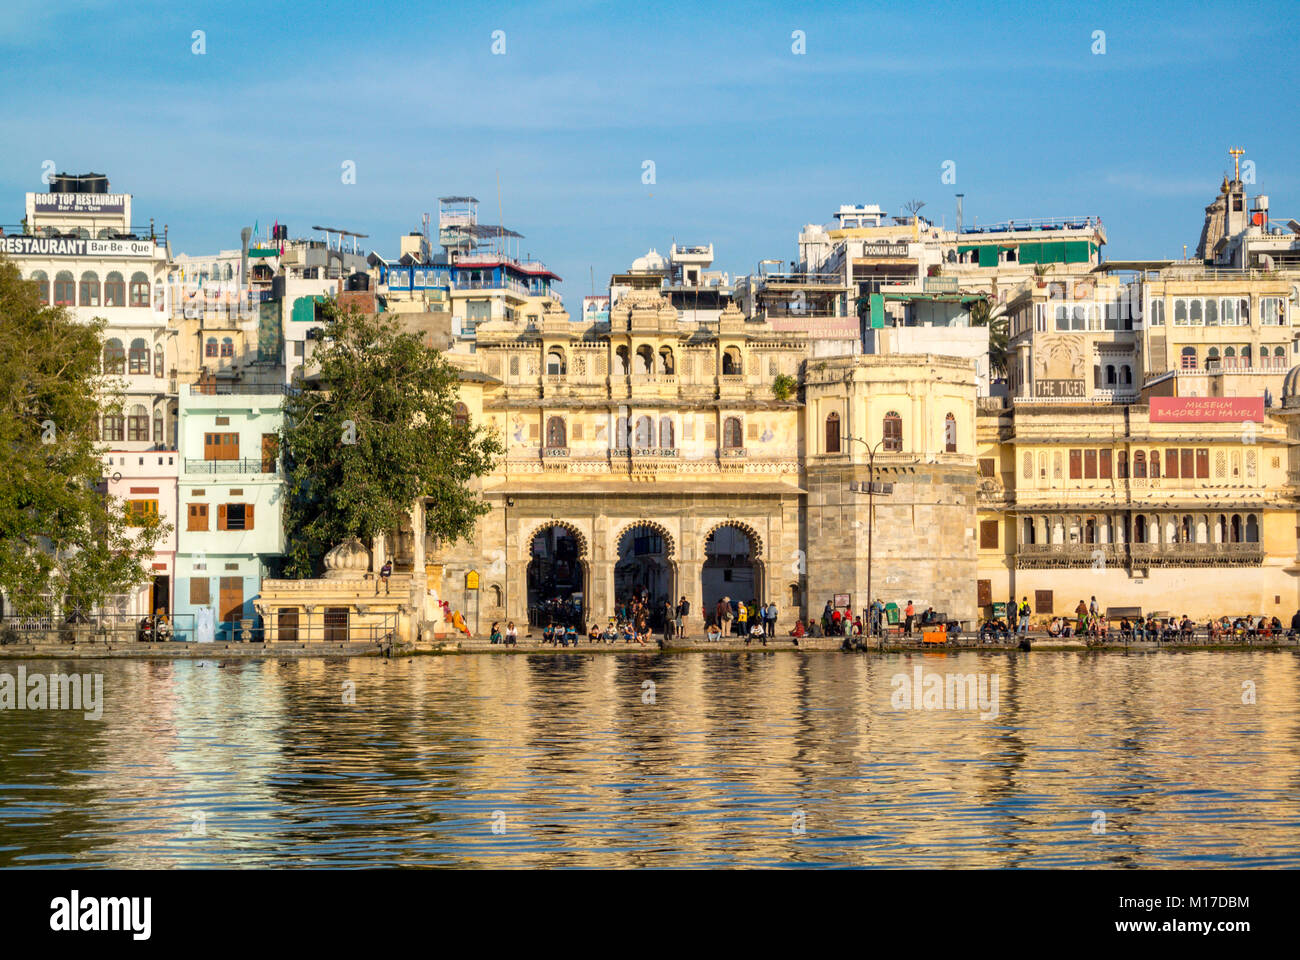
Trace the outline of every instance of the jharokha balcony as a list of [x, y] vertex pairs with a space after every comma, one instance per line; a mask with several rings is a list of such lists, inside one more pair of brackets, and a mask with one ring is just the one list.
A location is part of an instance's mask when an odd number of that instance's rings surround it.
[[1016, 548], [1015, 566], [1022, 569], [1031, 568], [1174, 567], [1261, 565], [1264, 555], [1263, 545], [1258, 542], [1235, 542], [1213, 543], [1182, 542], [1178, 543], [1080, 543], [1058, 544], [1021, 544]]

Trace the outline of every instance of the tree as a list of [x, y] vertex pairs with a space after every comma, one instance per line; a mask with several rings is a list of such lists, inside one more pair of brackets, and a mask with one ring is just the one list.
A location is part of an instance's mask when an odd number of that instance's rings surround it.
[[469, 489], [471, 482], [488, 471], [505, 448], [494, 432], [455, 418], [459, 374], [437, 349], [425, 345], [417, 334], [402, 332], [392, 316], [363, 314], [354, 306], [344, 310], [331, 299], [322, 304], [323, 338], [312, 360], [320, 371], [313, 388], [292, 392], [286, 400], [285, 422], [280, 435], [287, 475], [285, 508], [286, 575], [312, 577], [328, 549], [354, 536], [367, 542], [376, 535], [396, 533], [418, 498], [427, 498], [426, 531], [447, 542], [469, 537], [478, 518], [489, 510]]
[[774, 397], [778, 400], [784, 402], [788, 401], [793, 397], [798, 386], [798, 381], [792, 376], [785, 374], [779, 374], [774, 380], [771, 387]]
[[104, 382], [100, 374], [103, 322], [79, 323], [61, 307], [42, 306], [36, 285], [22, 279], [16, 265], [0, 257], [0, 479], [0, 586], [15, 611], [21, 615], [51, 612], [52, 607], [61, 606], [64, 612], [87, 611], [110, 595], [131, 591], [148, 580], [145, 562], [168, 527], [155, 517], [142, 518], [135, 527], [121, 500], [106, 493], [96, 429], [102, 412], [120, 406], [120, 402], [99, 399]]
[[990, 367], [993, 375], [1003, 377], [1007, 376], [1008, 350], [1008, 317], [1005, 312], [996, 312], [988, 300], [981, 299], [972, 303], [970, 311], [970, 324], [975, 327], [985, 326], [989, 328], [989, 351]]

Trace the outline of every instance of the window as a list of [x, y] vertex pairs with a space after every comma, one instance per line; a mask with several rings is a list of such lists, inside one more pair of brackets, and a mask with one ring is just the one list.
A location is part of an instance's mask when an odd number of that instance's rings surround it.
[[1112, 450], [1108, 449], [1103, 449], [1099, 451], [1099, 478], [1104, 479], [1112, 479]]
[[1158, 450], [1152, 450], [1150, 453], [1150, 474], [1151, 478], [1157, 479], [1161, 477], [1160, 466], [1161, 462], [1160, 458], [1160, 454]]
[[636, 353], [639, 362], [638, 369], [638, 373], [645, 375], [652, 375], [654, 372], [654, 365], [655, 363], [653, 349], [648, 345], [643, 345], [637, 349]]
[[1198, 448], [1195, 453], [1195, 476], [1199, 479], [1209, 479], [1209, 452], [1208, 448]]
[[104, 347], [104, 374], [121, 374], [125, 372], [126, 358], [122, 342], [118, 339], [114, 338], [107, 340]]
[[136, 404], [131, 406], [127, 420], [127, 439], [131, 441], [149, 441], [149, 418], [146, 408], [142, 405]]
[[1055, 309], [1055, 327], [1057, 331], [1067, 331], [1069, 328], [1069, 311], [1067, 307], [1063, 305], [1058, 305]]
[[673, 375], [675, 372], [675, 363], [673, 353], [669, 347], [665, 346], [660, 349], [659, 354], [659, 365], [658, 372], [665, 375]]
[[263, 473], [275, 473], [278, 459], [278, 446], [279, 438], [277, 434], [271, 433], [264, 433], [261, 437], [261, 468]]
[[1122, 450], [1117, 452], [1116, 463], [1116, 477], [1120, 479], [1128, 479], [1128, 452]]
[[113, 442], [121, 442], [124, 438], [124, 429], [125, 419], [121, 414], [111, 413], [104, 415], [102, 435], [104, 441]]
[[980, 523], [980, 549], [997, 549], [999, 542], [999, 521], [995, 520], [982, 520]]
[[1145, 479], [1147, 475], [1146, 460], [1146, 456], [1145, 452], [1139, 450], [1134, 452], [1133, 461], [1133, 478]]
[[158, 378], [162, 378], [164, 373], [164, 354], [162, 344], [156, 344], [154, 351], [154, 376]]
[[1249, 369], [1252, 365], [1252, 352], [1251, 347], [1248, 343], [1247, 345], [1242, 346], [1240, 353], [1240, 366], [1245, 369]]
[[104, 305], [110, 307], [120, 307], [125, 306], [125, 283], [121, 273], [115, 271], [109, 273], [106, 278], [103, 291], [104, 297]]
[[1163, 298], [1153, 298], [1150, 305], [1151, 326], [1163, 326], [1165, 323], [1165, 304]]
[[1260, 325], [1279, 325], [1284, 322], [1285, 310], [1282, 299], [1277, 297], [1260, 297]]
[[616, 351], [616, 356], [615, 369], [619, 375], [626, 376], [630, 374], [630, 367], [629, 352], [627, 346], [619, 346]]
[[1215, 326], [1219, 325], [1218, 299], [1209, 299], [1205, 301], [1205, 326]]
[[150, 375], [150, 362], [149, 351], [146, 341], [140, 337], [131, 341], [128, 360], [128, 372], [133, 375]]
[[946, 414], [944, 424], [944, 432], [945, 452], [952, 453], [957, 453], [957, 427], [955, 417], [953, 413], [950, 412]]
[[883, 420], [883, 449], [887, 451], [901, 451], [903, 447], [902, 417], [895, 411], [888, 411]]
[[1083, 458], [1081, 449], [1070, 449], [1068, 453], [1069, 459], [1069, 479], [1074, 480], [1083, 479]]
[[743, 434], [741, 420], [736, 417], [729, 417], [724, 420], [723, 429], [723, 449], [743, 449]]
[[660, 447], [666, 449], [675, 449], [675, 442], [673, 421], [670, 416], [665, 415], [660, 418], [659, 436], [660, 442]]
[[[995, 476], [996, 468], [996, 462], [994, 458], [981, 458], [978, 462], [978, 468], [980, 477], [992, 478]], [[1026, 452], [1024, 462], [1026, 469], [1026, 477], [1032, 470], [1032, 455]]]
[[54, 304], [59, 305], [75, 305], [75, 283], [73, 275], [70, 271], [60, 271], [56, 274], [54, 286]]
[[1181, 352], [1181, 368], [1185, 370], [1193, 370], [1197, 369], [1197, 357], [1195, 348], [1191, 347], [1184, 347]]
[[204, 352], [205, 358], [214, 358], [218, 357], [219, 346], [216, 337], [208, 337], [205, 343]]
[[128, 522], [131, 526], [142, 526], [150, 519], [156, 520], [158, 516], [158, 500], [130, 500], [126, 502]]
[[209, 531], [209, 520], [208, 503], [189, 503], [187, 507], [187, 531]]
[[1105, 368], [1105, 382], [1106, 386], [1111, 387], [1117, 385], [1117, 378], [1116, 367], [1112, 364], [1107, 364]]
[[628, 445], [630, 427], [629, 426], [629, 418], [621, 416], [617, 418], [614, 434], [614, 447], [621, 450], [627, 449]]
[[254, 529], [254, 505], [241, 503], [218, 504], [217, 530], [241, 531]]
[[1179, 475], [1185, 479], [1191, 479], [1195, 477], [1194, 456], [1194, 451], [1189, 448], [1183, 448], [1179, 450]]
[[841, 449], [841, 437], [840, 418], [838, 413], [832, 412], [825, 419], [825, 453], [830, 454], [839, 453]]
[[635, 446], [640, 449], [647, 449], [654, 446], [654, 420], [648, 416], [642, 416], [636, 419], [635, 436]]
[[557, 347], [553, 347], [547, 352], [546, 367], [546, 372], [548, 376], [561, 376], [566, 374], [566, 363], [563, 351]]
[[34, 270], [29, 278], [37, 286], [38, 298], [43, 305], [49, 305], [50, 291], [48, 276], [43, 270]]
[[150, 298], [150, 280], [144, 272], [137, 272], [132, 275], [129, 292], [130, 296], [130, 307], [148, 307]]
[[190, 580], [190, 592], [189, 601], [191, 605], [198, 606], [206, 606], [210, 604], [210, 580], [207, 578], [196, 578], [192, 577]]
[[163, 433], [164, 421], [163, 412], [161, 406], [154, 409], [153, 418], [153, 442], [160, 446], [163, 442]]
[[453, 412], [453, 425], [456, 427], [468, 427], [469, 423], [469, 412], [467, 406], [462, 402], [458, 402], [454, 405]]
[[81, 275], [79, 296], [81, 305], [92, 306], [100, 306], [100, 285], [98, 275], [91, 271], [86, 271]]
[[1200, 326], [1204, 325], [1203, 309], [1202, 301], [1198, 299], [1189, 300], [1189, 324], [1193, 326]]
[[722, 374], [725, 376], [739, 376], [743, 374], [743, 368], [740, 353], [738, 349], [734, 347], [729, 347], [723, 352], [722, 363]]
[[561, 449], [567, 447], [565, 421], [560, 417], [551, 417], [547, 419], [546, 434], [546, 448], [551, 449]]
[[1183, 299], [1176, 299], [1174, 305], [1174, 325], [1184, 326], [1188, 325], [1188, 310], [1187, 301]]
[[232, 358], [234, 355], [234, 347], [232, 338], [226, 337], [222, 339], [220, 347], [220, 354], [221, 358]]
[[1165, 450], [1164, 472], [1166, 478], [1173, 479], [1179, 478], [1179, 458], [1177, 449], [1170, 448]]
[[1097, 479], [1098, 475], [1097, 451], [1092, 449], [1084, 450], [1084, 479]]
[[204, 433], [204, 459], [209, 461], [216, 460], [239, 460], [239, 433]]

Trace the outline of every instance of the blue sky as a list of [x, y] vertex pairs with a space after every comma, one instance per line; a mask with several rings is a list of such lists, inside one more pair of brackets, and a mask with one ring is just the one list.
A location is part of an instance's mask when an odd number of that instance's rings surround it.
[[[953, 224], [956, 192], [964, 192], [967, 221], [1096, 214], [1108, 225], [1110, 258], [1177, 256], [1196, 242], [1203, 211], [1230, 165], [1228, 146], [1243, 146], [1275, 216], [1298, 217], [1296, 75], [1291, 59], [1300, 31], [1293, 4], [989, 4], [705, 3], [356, 4], [280, 2], [243, 5], [8, 0], [0, 32], [1, 121], [0, 186], [9, 208], [0, 223], [20, 220], [23, 192], [38, 189], [44, 160], [67, 172], [106, 172], [114, 190], [135, 194], [135, 220], [170, 224], [174, 252], [203, 253], [237, 246], [240, 226], [279, 220], [300, 236], [318, 222], [370, 233], [369, 245], [388, 255], [442, 194], [478, 195], [484, 221], [497, 221], [499, 172], [504, 223], [526, 235], [520, 252], [542, 258], [560, 274], [570, 310], [589, 291], [651, 246], [712, 241], [720, 270], [750, 272], [761, 257], [793, 258], [800, 225], [827, 221], [840, 202], [878, 203], [894, 214], [912, 197], [927, 201], [926, 214]], [[940, 183], [944, 161], [956, 163], [956, 185]], [[192, 54], [194, 30], [205, 31], [206, 54]], [[342, 183], [343, 162], [356, 164], [356, 184]], [[654, 161], [656, 183], [642, 183], [643, 161]], [[496, 30], [505, 31], [505, 54], [491, 53]], [[795, 30], [804, 31], [806, 54], [792, 52]], [[1097, 29], [1105, 32], [1105, 54], [1092, 53]]]

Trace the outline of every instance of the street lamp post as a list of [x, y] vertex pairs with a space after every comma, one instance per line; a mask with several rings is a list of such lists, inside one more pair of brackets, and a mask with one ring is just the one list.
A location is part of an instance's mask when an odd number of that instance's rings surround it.
[[[875, 491], [874, 474], [874, 457], [877, 451], [885, 442], [883, 438], [873, 445], [863, 439], [847, 435], [843, 439], [861, 443], [867, 448], [869, 479], [867, 487], [868, 497], [868, 541], [867, 564], [867, 589], [868, 611], [874, 602], [872, 590], [872, 570], [874, 519], [874, 495]], [[868, 629], [870, 629], [870, 618], [868, 614]]]

